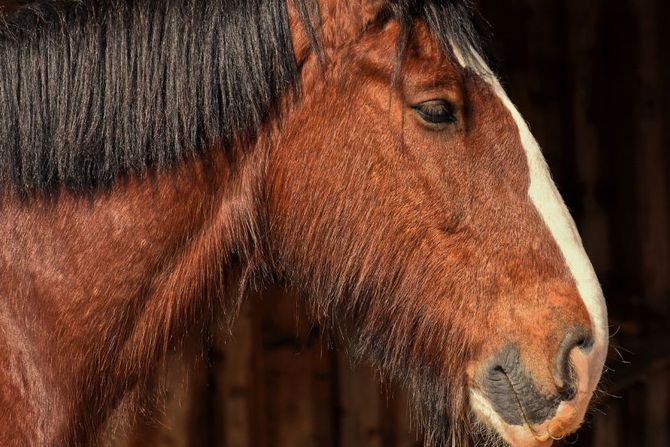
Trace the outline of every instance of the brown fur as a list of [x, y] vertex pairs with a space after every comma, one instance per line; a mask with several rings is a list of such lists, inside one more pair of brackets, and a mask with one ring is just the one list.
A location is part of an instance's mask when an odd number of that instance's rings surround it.
[[[547, 395], [556, 391], [548, 368], [566, 330], [575, 325], [589, 326], [589, 318], [554, 241], [527, 197], [528, 170], [514, 122], [488, 85], [447, 58], [424, 28], [417, 24], [405, 53], [398, 82], [394, 84], [399, 26], [393, 20], [375, 24], [380, 2], [320, 2], [323, 23], [324, 40], [325, 68], [320, 65], [296, 26], [293, 37], [305, 92], [299, 103], [287, 100], [281, 121], [275, 120], [252, 146], [238, 151], [234, 165], [218, 151], [165, 172], [119, 181], [110, 192], [83, 199], [64, 191], [54, 200], [20, 200], [8, 191], [2, 199], [0, 277], [0, 445], [86, 445], [94, 440], [102, 425], [127, 394], [144, 386], [152, 371], [187, 332], [198, 332], [219, 315], [232, 319], [249, 280], [273, 278], [303, 292], [317, 319], [343, 333], [354, 355], [368, 358], [411, 390], [428, 445], [437, 445], [450, 438], [464, 442], [462, 430], [468, 427], [467, 386], [473, 384], [467, 368], [476, 369], [508, 342], [521, 346], [524, 360]], [[457, 107], [458, 125], [439, 131], [429, 129], [408, 106], [432, 98], [449, 98]]]

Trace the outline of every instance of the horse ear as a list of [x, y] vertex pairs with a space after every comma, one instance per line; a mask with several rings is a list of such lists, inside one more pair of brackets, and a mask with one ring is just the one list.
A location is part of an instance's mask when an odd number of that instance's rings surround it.
[[389, 4], [388, 0], [354, 0], [349, 3], [355, 4], [353, 7], [361, 12], [361, 20], [363, 27], [370, 23], [374, 21], [382, 10], [384, 8]]
[[382, 9], [388, 4], [388, 0], [293, 0], [297, 9], [301, 5], [317, 4], [320, 23], [320, 34], [325, 48], [332, 47], [336, 48], [354, 38], [371, 23], [376, 19]]

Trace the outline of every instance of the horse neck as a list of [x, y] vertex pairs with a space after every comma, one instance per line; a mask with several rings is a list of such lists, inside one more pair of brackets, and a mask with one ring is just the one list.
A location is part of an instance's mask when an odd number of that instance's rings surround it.
[[[4, 301], [0, 321], [11, 320], [23, 344], [29, 344], [36, 372], [51, 391], [49, 399], [69, 413], [52, 430], [66, 445], [85, 444], [128, 392], [149, 380], [167, 352], [179, 348], [186, 333], [201, 334], [216, 315], [233, 315], [238, 302], [240, 286], [255, 251], [257, 220], [255, 205], [262, 163], [252, 147], [232, 163], [221, 150], [214, 149], [209, 156], [188, 162], [173, 170], [120, 182], [109, 191], [90, 198], [64, 192], [50, 203], [39, 201], [4, 201], [0, 213], [0, 240], [7, 241], [0, 250], [0, 296]], [[36, 387], [32, 402], [43, 402]], [[37, 412], [51, 410], [40, 407]]]

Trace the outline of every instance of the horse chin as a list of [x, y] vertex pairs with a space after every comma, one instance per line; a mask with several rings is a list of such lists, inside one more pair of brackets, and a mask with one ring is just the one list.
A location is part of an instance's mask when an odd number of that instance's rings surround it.
[[499, 417], [486, 398], [476, 389], [472, 388], [470, 391], [470, 403], [472, 412], [478, 428], [476, 436], [482, 437], [486, 439], [485, 445], [507, 445], [513, 447], [548, 447], [552, 445], [554, 440], [548, 436], [540, 436], [526, 425], [511, 425], [506, 423]]

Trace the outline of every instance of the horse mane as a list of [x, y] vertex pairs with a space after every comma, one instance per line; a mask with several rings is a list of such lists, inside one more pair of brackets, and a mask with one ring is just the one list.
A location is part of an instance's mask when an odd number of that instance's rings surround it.
[[[259, 128], [277, 109], [279, 100], [289, 89], [297, 89], [298, 70], [291, 42], [287, 1], [294, 1], [311, 43], [318, 42], [316, 29], [310, 20], [316, 7], [316, 0], [41, 0], [24, 6], [0, 22], [0, 188], [11, 184], [20, 192], [50, 192], [62, 187], [90, 192], [120, 176], [144, 173], [149, 169], [170, 167], [189, 157], [197, 156], [211, 146], [227, 147], [238, 138], [253, 138]], [[424, 20], [446, 50], [454, 44], [465, 50], [480, 50], [473, 20], [475, 13], [468, 0], [388, 0], [388, 10], [408, 29], [417, 17]]]

